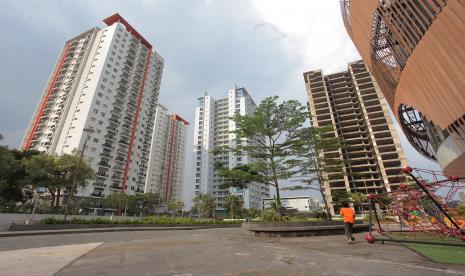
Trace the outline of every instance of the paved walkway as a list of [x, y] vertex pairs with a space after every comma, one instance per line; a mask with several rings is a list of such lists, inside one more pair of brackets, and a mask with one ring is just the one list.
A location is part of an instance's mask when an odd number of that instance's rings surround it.
[[[55, 236], [17, 237], [0, 238], [0, 267], [12, 262], [11, 253], [16, 254], [17, 258], [21, 258], [16, 250], [30, 248], [29, 254], [38, 251], [57, 252], [55, 246], [68, 245], [71, 251], [79, 245], [93, 244], [93, 249], [60, 262], [59, 256], [49, 253], [48, 262], [53, 263], [61, 262], [57, 266], [51, 267], [41, 275], [106, 275], [320, 275], [422, 275], [465, 275], [465, 267], [432, 263], [406, 248], [396, 244], [377, 244], [371, 245], [361, 240], [363, 235], [356, 235], [357, 242], [351, 245], [345, 244], [343, 236], [306, 237], [298, 238], [257, 238], [246, 233], [239, 229], [207, 229], [203, 230], [141, 232], [122, 232], [71, 234]], [[22, 266], [24, 275], [28, 275], [27, 266]], [[94, 243], [102, 243], [97, 247]]]

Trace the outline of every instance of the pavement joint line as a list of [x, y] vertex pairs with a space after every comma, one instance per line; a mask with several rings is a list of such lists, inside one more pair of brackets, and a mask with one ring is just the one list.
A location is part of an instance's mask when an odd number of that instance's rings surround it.
[[86, 255], [95, 250], [98, 248], [102, 247], [105, 243], [106, 242], [98, 242], [101, 243], [97, 246], [86, 252], [73, 260], [54, 273], [53, 275], [55, 275], [62, 271], [63, 271], [67, 268], [71, 266], [79, 260], [83, 259]]
[[[305, 249], [305, 251], [310, 252], [317, 254], [329, 256], [333, 257], [336, 256], [341, 256], [354, 260], [360, 260], [374, 262], [383, 263], [402, 266], [421, 269], [437, 271], [438, 272], [443, 272], [451, 274], [461, 275], [465, 275], [465, 272], [462, 272], [453, 270], [436, 268], [416, 265], [406, 264], [396, 262], [379, 260], [375, 259], [359, 257], [349, 255], [345, 255], [332, 253], [323, 252], [314, 250], [309, 250]], [[254, 245], [283, 250], [289, 250], [282, 247], [273, 245], [255, 243], [251, 243]]]

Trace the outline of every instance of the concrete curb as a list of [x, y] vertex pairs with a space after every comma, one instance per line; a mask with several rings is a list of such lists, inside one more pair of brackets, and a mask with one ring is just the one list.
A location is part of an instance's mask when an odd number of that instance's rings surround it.
[[[303, 237], [312, 236], [335, 235], [344, 234], [344, 225], [341, 223], [243, 223], [242, 226], [243, 229], [254, 233], [258, 237]], [[355, 224], [353, 227], [353, 233], [369, 231], [368, 224]]]
[[0, 237], [12, 237], [23, 236], [46, 235], [71, 234], [84, 233], [116, 232], [131, 231], [151, 231], [184, 230], [212, 229], [215, 228], [240, 228], [240, 224], [234, 225], [225, 227], [222, 225], [190, 226], [186, 226], [178, 227], [174, 226], [166, 227], [124, 227], [102, 228], [73, 229], [57, 230], [46, 230], [26, 231], [0, 232]]

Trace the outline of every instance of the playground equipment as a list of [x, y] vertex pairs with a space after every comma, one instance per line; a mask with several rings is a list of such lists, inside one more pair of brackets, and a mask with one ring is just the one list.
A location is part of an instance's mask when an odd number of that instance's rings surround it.
[[368, 243], [379, 241], [405, 242], [450, 245], [465, 246], [465, 215], [458, 206], [458, 193], [465, 192], [465, 180], [455, 176], [446, 176], [439, 172], [408, 167], [401, 168], [399, 176], [401, 180], [400, 185], [385, 193], [368, 195], [369, 213], [369, 232], [365, 237]]

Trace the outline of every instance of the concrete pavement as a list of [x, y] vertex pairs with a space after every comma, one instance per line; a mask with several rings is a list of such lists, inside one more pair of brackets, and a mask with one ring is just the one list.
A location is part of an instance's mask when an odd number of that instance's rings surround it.
[[[29, 248], [39, 248], [42, 252], [46, 246], [72, 245], [103, 242], [100, 246], [94, 248], [57, 271], [55, 275], [396, 275], [422, 275], [465, 275], [465, 267], [433, 263], [404, 247], [396, 244], [369, 244], [362, 240], [364, 234], [356, 235], [357, 241], [352, 245], [345, 244], [344, 236], [331, 236], [288, 238], [257, 238], [239, 229], [207, 229], [203, 230], [158, 231], [93, 233], [52, 236], [39, 236], [0, 238], [0, 250], [7, 254], [13, 250]], [[0, 268], [6, 261], [0, 257]]]
[[84, 254], [102, 244], [103, 243], [92, 243], [88, 244], [67, 245], [27, 249], [6, 251], [0, 252], [0, 256], [1, 266], [0, 275], [17, 276], [21, 276], [25, 275], [32, 276], [51, 275], [62, 268], [69, 263]]

